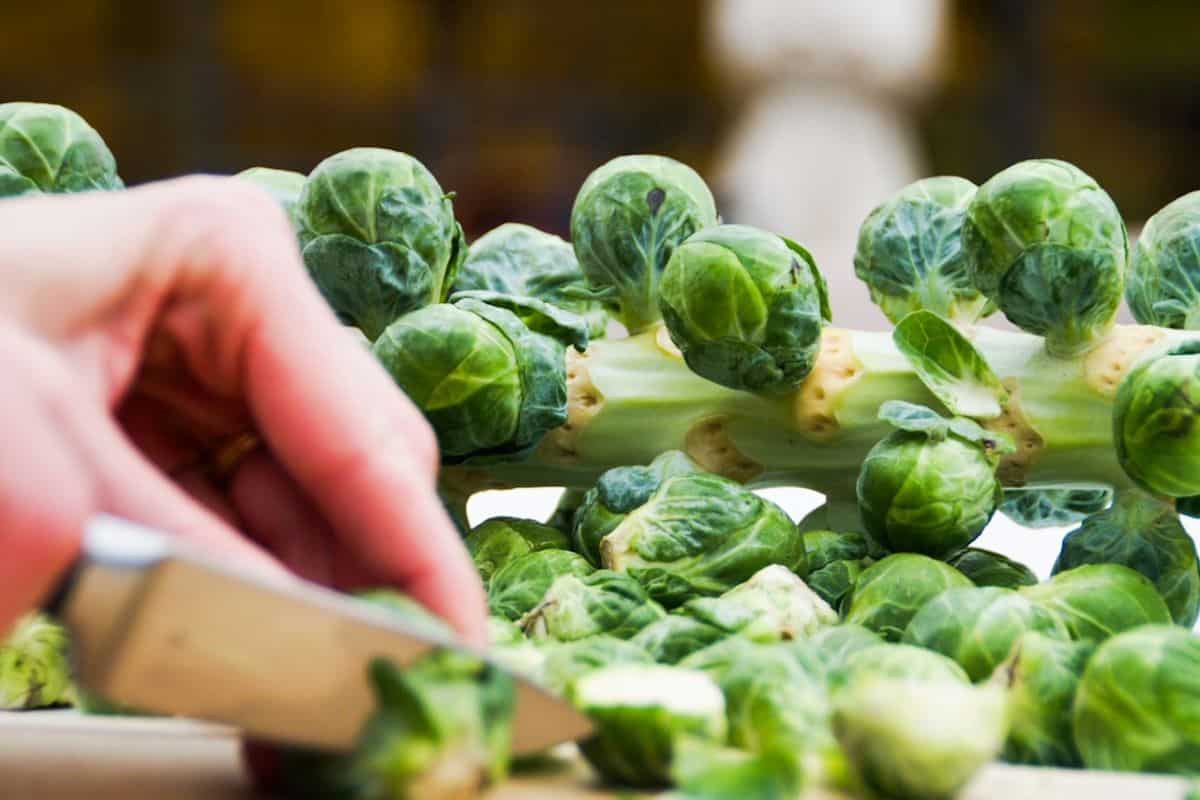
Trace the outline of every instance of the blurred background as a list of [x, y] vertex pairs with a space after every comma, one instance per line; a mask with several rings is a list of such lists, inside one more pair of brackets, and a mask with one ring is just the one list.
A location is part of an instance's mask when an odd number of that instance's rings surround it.
[[[455, 209], [471, 239], [505, 220], [524, 221], [565, 236], [573, 196], [588, 171], [612, 156], [636, 151], [668, 154], [695, 166], [712, 184], [725, 220], [759, 225], [792, 236], [812, 249], [831, 285], [837, 324], [878, 328], [887, 325], [853, 275], [851, 262], [858, 225], [872, 207], [907, 182], [929, 174], [957, 174], [979, 182], [1019, 159], [1048, 155], [1075, 162], [1109, 190], [1134, 230], [1167, 201], [1200, 186], [1200, 5], [1194, 1], [1038, 0], [614, 0], [590, 3], [524, 0], [64, 0], [50, 9], [36, 3], [3, 3], [0, 92], [4, 98], [57, 102], [78, 110], [106, 137], [129, 184], [196, 171], [231, 173], [256, 164], [306, 172], [325, 156], [354, 145], [404, 149], [424, 161], [455, 196]], [[1007, 527], [999, 517], [980, 544], [1001, 540], [1043, 573], [1057, 551], [1058, 536]], [[471, 515], [550, 513], [556, 491], [476, 497]], [[816, 504], [820, 496], [795, 491], [772, 494], [797, 517]]]
[[672, 155], [696, 167], [715, 186], [724, 218], [774, 229], [808, 244], [831, 281], [839, 324], [883, 326], [849, 268], [857, 226], [870, 208], [904, 183], [927, 174], [952, 173], [980, 182], [1008, 163], [1032, 156], [1057, 156], [1077, 163], [1111, 192], [1133, 227], [1167, 201], [1200, 185], [1200, 47], [1200, 6], [1193, 1], [1009, 0], [610, 0], [600, 3], [503, 0], [62, 0], [51, 13], [38, 3], [4, 3], [0, 95], [57, 102], [78, 110], [107, 138], [130, 184], [192, 171], [233, 172], [254, 164], [307, 171], [323, 157], [353, 145], [386, 146], [416, 154], [456, 196], [456, 209], [471, 238], [506, 220], [522, 220], [565, 235], [573, 195], [588, 171], [615, 154], [649, 151]]

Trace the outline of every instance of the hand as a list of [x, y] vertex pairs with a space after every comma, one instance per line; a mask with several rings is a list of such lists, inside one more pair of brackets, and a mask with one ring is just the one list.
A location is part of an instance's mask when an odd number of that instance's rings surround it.
[[[110, 512], [168, 531], [267, 571], [291, 570], [311, 580], [345, 589], [390, 585], [399, 586], [453, 623], [472, 641], [483, 643], [485, 617], [482, 586], [433, 489], [438, 457], [435, 438], [420, 414], [328, 309], [304, 272], [290, 226], [269, 195], [238, 180], [205, 177], [182, 179], [122, 192], [51, 196], [0, 201], [0, 504], [0, 629], [41, 600], [76, 554], [83, 525], [93, 512]], [[203, 469], [224, 444], [251, 431], [262, 443], [222, 476]]]

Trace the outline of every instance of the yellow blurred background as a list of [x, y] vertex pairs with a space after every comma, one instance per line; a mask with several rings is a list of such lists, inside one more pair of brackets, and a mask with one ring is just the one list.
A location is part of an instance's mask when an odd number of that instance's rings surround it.
[[[1187, 0], [1157, 2], [988, 0], [671, 0], [570, 3], [545, 0], [66, 0], [55, 4], [4, 3], [0, 12], [0, 94], [5, 98], [57, 102], [78, 110], [106, 137], [129, 184], [195, 171], [231, 173], [254, 164], [307, 171], [326, 155], [354, 145], [374, 145], [406, 150], [424, 161], [455, 196], [456, 210], [471, 238], [503, 221], [519, 219], [565, 235], [573, 194], [589, 170], [619, 152], [659, 152], [690, 162], [712, 182], [727, 219], [781, 228], [805, 241], [839, 229], [813, 249], [835, 278], [848, 272], [853, 227], [872, 204], [919, 174], [955, 173], [979, 182], [1009, 163], [1031, 156], [1055, 156], [1075, 162], [1109, 189], [1133, 227], [1168, 200], [1200, 186], [1200, 4]], [[793, 106], [784, 130], [770, 134], [770, 99], [789, 93], [810, 99]], [[833, 107], [852, 95], [844, 125], [799, 109]], [[765, 165], [753, 165], [753, 147], [772, 154]], [[755, 182], [755, 168], [776, 180]], [[882, 163], [865, 162], [855, 146]]]

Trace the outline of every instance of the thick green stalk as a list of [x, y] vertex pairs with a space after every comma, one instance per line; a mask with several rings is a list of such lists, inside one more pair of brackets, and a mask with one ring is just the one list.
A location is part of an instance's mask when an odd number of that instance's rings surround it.
[[[796, 392], [780, 397], [763, 397], [722, 387], [691, 373], [660, 329], [625, 339], [595, 341], [585, 356], [570, 355], [570, 422], [548, 436], [528, 462], [446, 470], [446, 479], [471, 489], [505, 486], [588, 486], [609, 467], [647, 463], [664, 450], [683, 449], [707, 468], [757, 486], [803, 486], [835, 497], [852, 498], [860, 464], [869, 449], [891, 429], [876, 417], [880, 404], [892, 398], [939, 407], [887, 334], [827, 328], [816, 368]], [[1019, 450], [1001, 464], [1000, 475], [1005, 485], [1074, 484], [1130, 485], [1116, 459], [1112, 438], [1112, 403], [1120, 379], [1146, 347], [1188, 334], [1143, 326], [1121, 326], [1100, 347], [1078, 358], [1062, 359], [1048, 355], [1042, 338], [979, 326], [968, 334], [1013, 395], [1003, 417], [984, 424], [1012, 434]]]

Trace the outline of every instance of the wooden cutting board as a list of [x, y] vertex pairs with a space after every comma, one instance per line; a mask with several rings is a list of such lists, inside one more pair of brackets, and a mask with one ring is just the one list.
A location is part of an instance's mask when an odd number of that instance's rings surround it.
[[[6, 800], [247, 800], [253, 796], [240, 766], [237, 734], [230, 728], [184, 720], [83, 716], [71, 711], [0, 712], [0, 798]], [[993, 765], [982, 771], [960, 800], [1185, 800], [1191, 784], [1178, 778]], [[488, 794], [488, 800], [611, 800], [618, 796], [597, 786], [594, 777], [580, 761], [567, 759], [536, 775], [516, 776]], [[819, 791], [805, 800], [846, 800], [839, 796]]]

